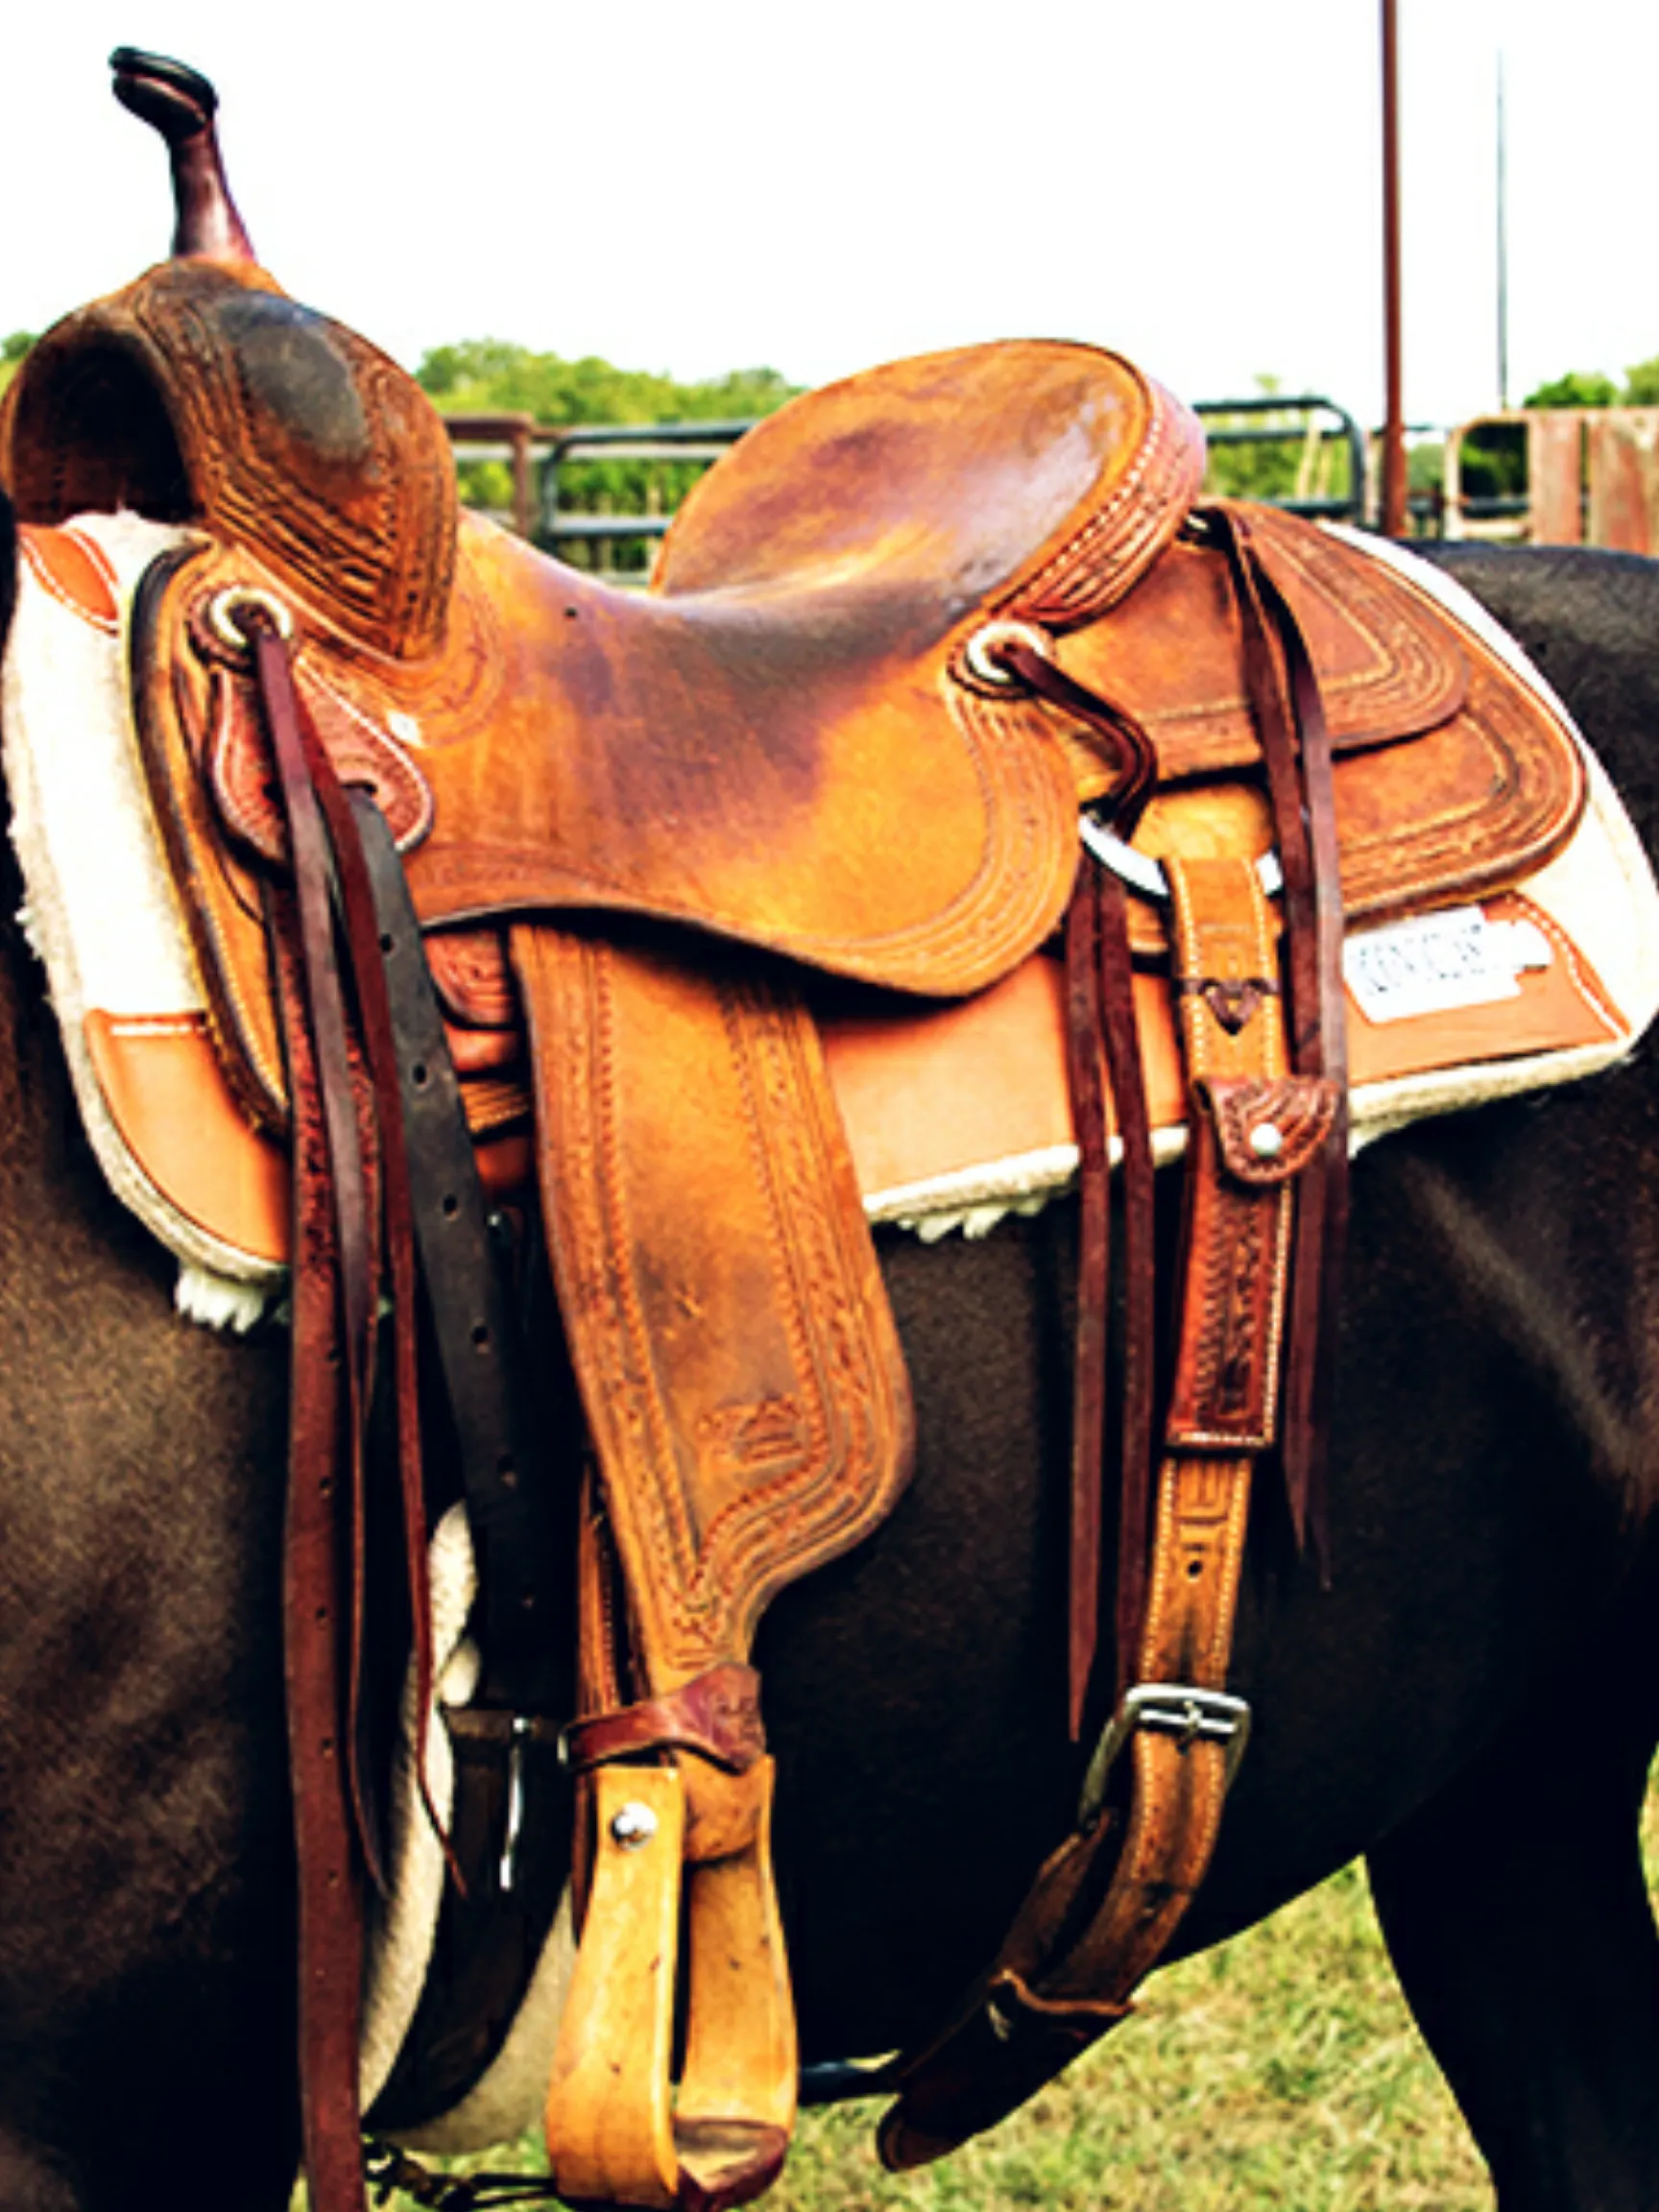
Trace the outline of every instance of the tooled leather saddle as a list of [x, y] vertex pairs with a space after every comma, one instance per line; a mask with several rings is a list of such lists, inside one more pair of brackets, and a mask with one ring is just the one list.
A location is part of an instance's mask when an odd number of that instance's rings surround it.
[[[445, 1221], [478, 1211], [460, 1166], [424, 1214], [404, 1154], [434, 1093], [454, 1094], [441, 1029], [398, 1026], [418, 921], [452, 1040], [510, 1039], [476, 1061], [532, 1104], [542, 1228], [593, 1454], [581, 1506], [575, 1713], [529, 1711], [541, 1650], [567, 1626], [540, 1617], [547, 1515], [526, 1512], [511, 1437], [470, 1490], [506, 1734], [557, 1720], [578, 1782], [581, 1942], [548, 2091], [548, 2151], [559, 2194], [581, 2202], [731, 2204], [778, 2172], [796, 2104], [797, 2049], [768, 1842], [772, 1781], [749, 1645], [769, 1598], [875, 1527], [909, 1472], [907, 1383], [811, 1011], [816, 977], [942, 999], [998, 984], [1064, 926], [1084, 1218], [1073, 1512], [1073, 1725], [1106, 1721], [1079, 1828], [1043, 1870], [1001, 1955], [927, 2052], [912, 2054], [883, 2148], [907, 2165], [998, 2118], [1121, 2014], [1204, 1871], [1246, 1720], [1224, 1677], [1253, 1467], [1280, 1453], [1298, 1527], [1317, 1534], [1319, 1426], [1343, 1199], [1342, 923], [1504, 889], [1560, 849], [1583, 801], [1578, 757], [1500, 665], [1351, 546], [1270, 513], [1196, 504], [1203, 446], [1194, 418], [1127, 361], [1083, 345], [999, 343], [901, 363], [810, 395], [750, 434], [675, 519], [649, 593], [623, 594], [459, 512], [444, 429], [412, 381], [356, 334], [289, 300], [256, 263], [217, 165], [210, 89], [180, 66], [124, 52], [116, 89], [168, 139], [181, 211], [174, 258], [41, 338], [0, 414], [0, 469], [25, 523], [128, 506], [197, 533], [147, 579], [132, 625], [141, 742], [228, 1078], [251, 1122], [294, 1145], [295, 1388], [288, 1610], [301, 1920], [307, 2170], [324, 2212], [362, 2203], [353, 2069], [357, 1890], [375, 1846], [354, 1673], [379, 1301], [396, 1310], [390, 1363], [417, 1626], [425, 1520], [417, 1455], [416, 1245], [439, 1304]], [[1153, 1417], [1150, 1287], [1151, 1158], [1132, 988], [1136, 967], [1167, 966], [1190, 1084], [1188, 1255], [1173, 1400]], [[1105, 1438], [1108, 1142], [1123, 1156], [1127, 1308], [1121, 1438]], [[1124, 1466], [1114, 1681], [1095, 1660], [1102, 1463]], [[1132, 899], [1117, 868], [1127, 842], [1162, 865], [1166, 900]], [[480, 1361], [495, 1352], [495, 1309], [465, 1324]]]

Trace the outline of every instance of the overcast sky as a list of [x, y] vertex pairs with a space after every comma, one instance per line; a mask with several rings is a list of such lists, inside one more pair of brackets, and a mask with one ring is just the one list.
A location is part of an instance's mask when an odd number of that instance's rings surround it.
[[[232, 182], [262, 258], [291, 292], [355, 325], [412, 366], [428, 345], [485, 334], [690, 376], [765, 363], [810, 383], [910, 351], [1002, 334], [1073, 336], [1121, 348], [1190, 398], [1249, 391], [1262, 372], [1376, 416], [1382, 397], [1377, 0], [444, 0], [442, 32], [421, 30], [418, 5], [371, 11], [349, 0], [288, 0], [276, 11], [206, 0], [11, 0], [0, 165], [6, 222], [0, 328], [37, 327], [165, 252], [171, 224], [160, 143], [110, 100], [105, 55], [123, 40], [180, 56], [216, 80]], [[1508, 71], [1512, 391], [1569, 367], [1620, 370], [1659, 350], [1653, 202], [1659, 11], [1649, 0], [1402, 0], [1408, 415], [1453, 421], [1496, 400], [1495, 85], [1500, 46]]]

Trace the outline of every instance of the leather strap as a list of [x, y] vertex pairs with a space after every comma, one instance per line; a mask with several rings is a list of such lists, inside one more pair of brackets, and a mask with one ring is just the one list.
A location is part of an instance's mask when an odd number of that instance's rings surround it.
[[1270, 543], [1255, 533], [1245, 511], [1221, 502], [1202, 513], [1228, 556], [1238, 610], [1247, 691], [1266, 772], [1283, 875], [1290, 1017], [1290, 1066], [1300, 1074], [1335, 1082], [1342, 1101], [1320, 1158], [1302, 1179], [1296, 1236], [1295, 1287], [1289, 1324], [1282, 1454], [1291, 1518], [1299, 1543], [1310, 1542], [1324, 1563], [1323, 1465], [1347, 1213], [1346, 1015], [1341, 968], [1343, 926], [1330, 734], [1311, 658], [1293, 608], [1273, 572]]
[[1127, 904], [1123, 884], [1112, 872], [1100, 869], [1100, 931], [1098, 985], [1110, 1087], [1120, 1138], [1122, 1353], [1119, 1442], [1120, 1490], [1116, 1632], [1118, 1698], [1130, 1687], [1146, 1598], [1154, 1441], [1157, 1307], [1154, 1163], [1151, 1142], [1151, 1121], [1135, 1004]]
[[1068, 923], [1066, 948], [1069, 1054], [1073, 1115], [1079, 1144], [1079, 1266], [1074, 1351], [1069, 1655], [1070, 1719], [1073, 1742], [1081, 1736], [1089, 1709], [1098, 1644], [1111, 1296], [1109, 1137], [1114, 1119], [1120, 1145], [1122, 1338], [1118, 1370], [1122, 1378], [1118, 1429], [1119, 1517], [1115, 1619], [1116, 1695], [1128, 1688], [1145, 1602], [1151, 1492], [1155, 1317], [1154, 1187], [1150, 1123], [1135, 1010], [1126, 904], [1120, 881], [1085, 850]]
[[553, 1525], [551, 1476], [529, 1414], [520, 1343], [492, 1236], [457, 1077], [399, 855], [385, 819], [365, 793], [353, 792], [350, 805], [364, 854], [388, 996], [402, 1121], [410, 1165], [411, 1205], [436, 1353], [444, 1377], [478, 1567], [485, 1700], [526, 1717], [548, 1712], [569, 1566], [561, 1557]]
[[345, 1445], [350, 1536], [345, 1693], [347, 1706], [345, 1757], [355, 1817], [372, 1878], [383, 1881], [373, 1798], [364, 1779], [360, 1730], [368, 1512], [366, 1451], [373, 1364], [378, 1238], [366, 1130], [359, 1124], [349, 1018], [334, 935], [331, 890], [336, 879], [319, 795], [307, 752], [304, 713], [295, 689], [286, 644], [266, 616], [252, 619], [251, 641], [257, 689], [281, 794], [293, 887], [303, 1021], [313, 1057], [326, 1154], [323, 1199], [333, 1214], [341, 1316], [346, 1417]]
[[272, 935], [293, 1119], [292, 1338], [288, 1491], [284, 1556], [284, 1613], [287, 1721], [294, 1807], [299, 1913], [299, 2033], [303, 2156], [308, 2187], [317, 2212], [364, 2212], [357, 2083], [362, 1934], [361, 1874], [347, 1771], [345, 1701], [342, 1691], [349, 1571], [339, 1482], [344, 1417], [339, 1334], [339, 1270], [328, 1150], [313, 1052], [303, 1010], [289, 892], [271, 885]]
[[1073, 1365], [1069, 1644], [1070, 1726], [1073, 1742], [1080, 1738], [1097, 1642], [1108, 1347], [1110, 1165], [1108, 1117], [1098, 976], [1100, 958], [1100, 870], [1085, 853], [1068, 916], [1065, 942], [1069, 1078], [1079, 1154], [1079, 1249]]
[[299, 2022], [303, 2154], [309, 2189], [318, 2212], [359, 2212], [364, 2205], [357, 2089], [362, 1866], [352, 1841], [370, 1851], [371, 1819], [355, 1756], [364, 1567], [364, 1437], [372, 1344], [374, 1258], [371, 1174], [352, 1080], [344, 994], [335, 962], [327, 847], [282, 640], [264, 626], [252, 638], [257, 683], [283, 799], [293, 874], [293, 890], [267, 886], [267, 908], [294, 1124], [289, 1486], [284, 1565], [285, 1665], [299, 1889]]
[[1247, 1527], [1254, 1457], [1273, 1441], [1286, 1280], [1292, 1180], [1324, 1144], [1336, 1108], [1332, 1085], [1288, 1076], [1271, 918], [1250, 861], [1169, 861], [1178, 1004], [1193, 1098], [1181, 1310], [1138, 1679], [1095, 1750], [1078, 1828], [1044, 1866], [996, 1960], [941, 2036], [904, 2069], [902, 2091], [878, 2133], [883, 2161], [902, 2169], [939, 2155], [1014, 2108], [1128, 2011], [1135, 1987], [1166, 1949], [1208, 1867], [1247, 1713], [1224, 1692]]
[[565, 1754], [571, 1768], [582, 1773], [601, 1765], [652, 1752], [687, 1751], [731, 1773], [743, 1773], [765, 1754], [765, 1738], [759, 1711], [759, 1676], [753, 1668], [729, 1661], [671, 1693], [573, 1722], [565, 1732]]
[[1129, 836], [1156, 782], [1157, 756], [1147, 733], [1137, 720], [1072, 677], [1022, 637], [1006, 635], [989, 645], [987, 657], [1037, 695], [1081, 722], [1111, 761], [1116, 781], [1101, 802], [1121, 836]]

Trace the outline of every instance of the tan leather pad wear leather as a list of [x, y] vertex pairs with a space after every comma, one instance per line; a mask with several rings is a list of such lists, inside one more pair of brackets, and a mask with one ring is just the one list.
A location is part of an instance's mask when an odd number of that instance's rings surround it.
[[[1066, 1065], [1062, 967], [1057, 959], [1042, 952], [994, 990], [961, 1005], [939, 1008], [837, 1006], [821, 1016], [824, 1047], [862, 1190], [877, 1201], [880, 1219], [922, 1211], [928, 1187], [1072, 1143], [1073, 1130]], [[1526, 921], [1544, 932], [1555, 954], [1550, 966], [1521, 974], [1515, 998], [1382, 1024], [1371, 1022], [1348, 1000], [1350, 1077], [1358, 1090], [1405, 1075], [1609, 1043], [1628, 1029], [1593, 971], [1557, 924], [1524, 897], [1512, 894], [1482, 902], [1496, 922]], [[1166, 976], [1147, 970], [1135, 975], [1134, 992], [1153, 1129], [1171, 1131], [1185, 1124], [1189, 1107]]]

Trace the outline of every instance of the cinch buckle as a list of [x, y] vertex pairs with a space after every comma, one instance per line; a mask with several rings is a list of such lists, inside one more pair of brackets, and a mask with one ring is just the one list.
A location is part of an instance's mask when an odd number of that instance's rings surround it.
[[1138, 1730], [1145, 1728], [1176, 1737], [1183, 1751], [1197, 1742], [1220, 1743], [1226, 1746], [1225, 1778], [1229, 1789], [1246, 1745], [1251, 1726], [1251, 1706], [1239, 1696], [1187, 1684], [1142, 1683], [1129, 1690], [1099, 1739], [1085, 1778], [1080, 1807], [1080, 1820], [1093, 1820], [1104, 1801], [1107, 1781], [1113, 1765]]

